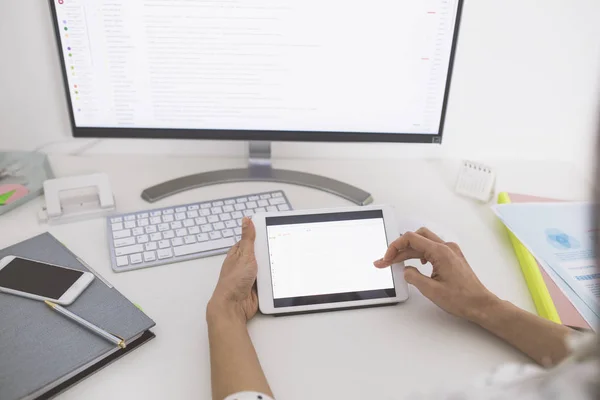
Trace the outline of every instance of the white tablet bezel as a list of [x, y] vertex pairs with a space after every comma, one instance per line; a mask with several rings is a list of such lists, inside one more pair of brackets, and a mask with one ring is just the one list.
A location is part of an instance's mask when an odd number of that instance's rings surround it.
[[349, 207], [330, 209], [306, 210], [298, 211], [257, 213], [252, 217], [256, 230], [255, 250], [258, 266], [257, 286], [260, 311], [264, 314], [288, 314], [340, 309], [354, 308], [394, 304], [408, 300], [408, 288], [403, 276], [404, 263], [394, 264], [391, 268], [396, 293], [395, 297], [327, 303], [309, 305], [282, 307], [275, 307], [272, 285], [266, 224], [266, 217], [283, 216], [307, 215], [378, 210], [382, 210], [388, 245], [400, 236], [399, 229], [393, 208], [389, 206], [363, 206], [361, 207]]

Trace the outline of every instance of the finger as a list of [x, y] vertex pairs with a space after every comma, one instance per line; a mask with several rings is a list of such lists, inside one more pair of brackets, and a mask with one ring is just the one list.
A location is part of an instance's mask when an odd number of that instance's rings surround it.
[[240, 246], [240, 242], [237, 242], [230, 248], [227, 254], [227, 257], [233, 256], [235, 254], [239, 251]]
[[413, 267], [405, 267], [404, 276], [406, 282], [414, 286], [424, 295], [429, 298], [435, 289], [435, 285], [438, 283], [429, 277], [423, 274], [417, 269]]
[[246, 245], [250, 244], [253, 249], [254, 243], [256, 236], [256, 232], [255, 227], [252, 221], [249, 217], [244, 217], [242, 220], [242, 235], [241, 239], [242, 245]]
[[399, 263], [407, 260], [414, 259], [421, 259], [423, 255], [422, 253], [410, 248], [408, 249], [397, 252], [395, 258], [391, 260], [387, 260], [382, 258], [374, 262], [374, 265], [378, 268], [384, 268], [396, 263]]
[[425, 227], [421, 227], [414, 233], [416, 233], [434, 242], [440, 243], [444, 243], [444, 241], [436, 234], [427, 228]]
[[464, 255], [460, 247], [457, 243], [451, 242], [446, 242], [445, 245], [450, 248], [453, 252], [462, 257], [464, 257]]
[[432, 254], [440, 244], [432, 241], [414, 232], [407, 232], [393, 242], [392, 242], [383, 258], [386, 261], [392, 261], [400, 251], [410, 248], [419, 252], [423, 255], [423, 258], [428, 259], [428, 254]]

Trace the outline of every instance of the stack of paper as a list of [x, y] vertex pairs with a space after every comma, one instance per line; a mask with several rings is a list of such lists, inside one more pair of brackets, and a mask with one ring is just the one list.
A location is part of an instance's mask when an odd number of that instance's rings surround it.
[[598, 267], [595, 248], [599, 233], [594, 222], [594, 205], [589, 203], [522, 203], [520, 204], [503, 204], [494, 206], [495, 212], [502, 221], [534, 256], [552, 279], [590, 326], [596, 329], [600, 326], [600, 271]]

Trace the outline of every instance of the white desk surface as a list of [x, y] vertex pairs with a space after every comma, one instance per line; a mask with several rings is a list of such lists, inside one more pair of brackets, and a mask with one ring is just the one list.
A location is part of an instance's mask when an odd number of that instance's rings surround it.
[[[398, 306], [275, 318], [259, 315], [249, 323], [249, 329], [267, 377], [276, 395], [287, 400], [338, 398], [355, 399], [400, 399], [411, 393], [467, 384], [477, 376], [504, 362], [525, 362], [526, 357], [478, 327], [450, 316], [436, 307], [412, 287], [409, 301]], [[217, 279], [224, 256], [220, 256], [119, 274], [113, 273], [109, 265], [105, 227], [103, 219], [49, 227], [37, 223], [36, 213], [43, 201], [39, 198], [1, 217], [0, 249], [48, 230], [69, 247], [156, 321], [155, 339], [59, 396], [61, 400], [82, 399], [210, 399], [210, 377], [205, 308]], [[442, 233], [456, 237], [476, 273], [493, 292], [527, 310], [534, 311], [533, 305], [504, 230], [488, 207], [454, 195], [452, 188], [459, 162], [415, 160], [384, 161], [276, 160], [277, 167], [322, 174], [351, 183], [371, 192], [376, 202], [395, 205], [399, 217], [430, 221], [443, 228]], [[221, 185], [192, 190], [149, 205], [140, 198], [141, 189], [174, 177], [208, 170], [244, 166], [244, 160], [154, 156], [68, 156], [54, 155], [50, 160], [57, 177], [106, 171], [111, 179], [119, 212], [126, 212], [275, 189], [284, 189], [295, 209], [350, 205], [347, 201], [312, 189], [273, 183], [245, 183]], [[498, 189], [575, 200], [587, 200], [590, 187], [569, 165], [552, 162], [492, 163], [499, 169]]]

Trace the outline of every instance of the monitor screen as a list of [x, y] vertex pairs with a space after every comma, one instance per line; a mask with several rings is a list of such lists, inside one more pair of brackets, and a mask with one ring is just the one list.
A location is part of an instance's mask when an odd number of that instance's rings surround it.
[[94, 0], [51, 0], [75, 136], [249, 139], [282, 140], [403, 141], [440, 142], [461, 5], [461, 0], [327, 0]]

